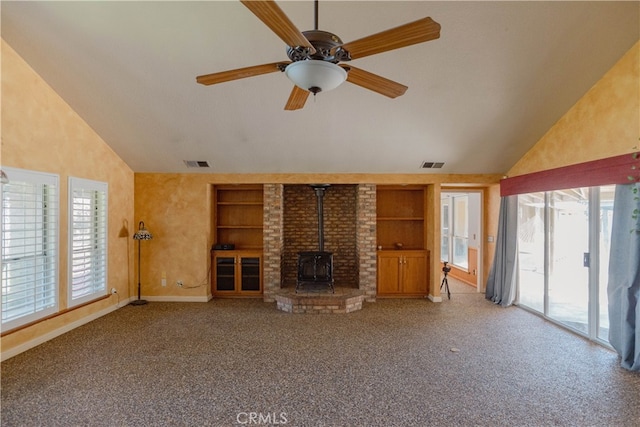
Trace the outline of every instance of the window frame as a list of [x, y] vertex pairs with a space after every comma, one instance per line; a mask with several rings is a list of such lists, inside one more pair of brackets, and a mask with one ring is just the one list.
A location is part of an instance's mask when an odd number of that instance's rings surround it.
[[[10, 181], [0, 187], [0, 198], [2, 205], [0, 212], [0, 236], [2, 240], [2, 249], [0, 255], [0, 262], [2, 270], [0, 300], [0, 322], [3, 330], [10, 330], [47, 317], [57, 312], [59, 307], [59, 254], [60, 232], [60, 196], [59, 175], [22, 169], [3, 167]], [[33, 272], [34, 280], [20, 284], [21, 289], [40, 295], [48, 294], [47, 300], [40, 307], [37, 298], [33, 298], [33, 308], [20, 315], [4, 318], [9, 309], [5, 309], [6, 300], [12, 295], [18, 295], [19, 291], [5, 292], [11, 285], [5, 273], [9, 263], [30, 257], [34, 258]], [[33, 193], [36, 213], [33, 217], [32, 228], [23, 227], [10, 230], [9, 222], [4, 221], [11, 215], [5, 199], [6, 194], [27, 195], [27, 186], [37, 186]], [[35, 248], [31, 252], [22, 254], [18, 257], [9, 254], [12, 248], [9, 243], [12, 232], [17, 234], [22, 231], [32, 233], [28, 244]], [[22, 225], [28, 224], [28, 215], [23, 208], [17, 207], [13, 217], [23, 216], [25, 220]], [[26, 183], [24, 191], [7, 191], [17, 183]], [[15, 236], [14, 240], [25, 240]], [[17, 213], [20, 208], [24, 213]], [[39, 200], [38, 192], [42, 192]]]
[[[75, 177], [68, 177], [68, 199], [69, 203], [68, 218], [68, 273], [67, 306], [71, 308], [102, 297], [108, 294], [108, 183]], [[85, 273], [74, 277], [74, 260], [88, 266], [80, 269]], [[89, 213], [91, 218], [87, 221], [79, 220], [81, 212]], [[81, 206], [89, 209], [79, 209], [76, 200], [82, 198]], [[81, 239], [82, 235], [90, 235], [90, 239]], [[87, 256], [77, 256], [83, 253]]]

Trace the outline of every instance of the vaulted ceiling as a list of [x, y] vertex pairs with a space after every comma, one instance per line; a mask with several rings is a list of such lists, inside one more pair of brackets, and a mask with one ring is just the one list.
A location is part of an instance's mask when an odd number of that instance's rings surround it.
[[[319, 2], [319, 28], [335, 33], [347, 42], [428, 16], [442, 25], [440, 39], [352, 61], [353, 65], [409, 86], [405, 95], [391, 99], [349, 83], [310, 99], [301, 111], [284, 111], [293, 84], [281, 72], [208, 86], [197, 85], [195, 76], [288, 59], [284, 43], [239, 1], [117, 2], [1, 2], [1, 35], [136, 172], [292, 173], [505, 173], [640, 37], [640, 2], [592, 2], [332, 1]], [[280, 7], [302, 32], [314, 28], [313, 1], [279, 1]], [[209, 161], [210, 169], [188, 169], [184, 160]], [[442, 169], [420, 169], [422, 161], [444, 162]]]

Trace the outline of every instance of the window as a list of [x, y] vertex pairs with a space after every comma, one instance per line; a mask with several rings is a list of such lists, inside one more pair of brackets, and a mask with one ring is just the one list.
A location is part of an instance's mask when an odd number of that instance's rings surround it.
[[443, 193], [441, 201], [441, 256], [442, 260], [464, 269], [468, 269], [469, 224], [468, 205], [468, 194]]
[[91, 300], [106, 294], [107, 288], [107, 183], [70, 177], [69, 182], [69, 242], [69, 277], [68, 306], [71, 307]]
[[468, 268], [468, 243], [469, 237], [468, 228], [468, 195], [462, 196], [453, 196], [453, 219], [452, 223], [453, 227], [453, 246], [452, 250], [453, 256], [453, 264], [466, 269]]
[[441, 260], [444, 262], [450, 262], [449, 251], [450, 246], [449, 243], [451, 237], [449, 231], [450, 230], [449, 223], [449, 197], [442, 197], [441, 206]]
[[10, 182], [2, 185], [0, 191], [2, 198], [1, 221], [2, 246], [1, 253], [2, 270], [1, 289], [1, 321], [3, 329], [11, 329], [44, 317], [56, 312], [58, 307], [58, 235], [59, 231], [58, 214], [59, 195], [58, 190], [59, 177], [55, 175], [10, 168], [5, 168]]

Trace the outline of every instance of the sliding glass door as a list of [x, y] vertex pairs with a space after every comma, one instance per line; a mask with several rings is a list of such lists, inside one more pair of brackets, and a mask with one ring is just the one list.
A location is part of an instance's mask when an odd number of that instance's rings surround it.
[[548, 232], [548, 316], [581, 332], [588, 333], [589, 275], [587, 259], [589, 255], [589, 188], [578, 188], [574, 189], [554, 191], [550, 193], [548, 207], [549, 211]]
[[601, 187], [579, 188], [519, 195], [519, 217], [518, 234], [519, 256], [519, 304], [540, 313], [549, 318], [595, 340], [608, 342], [607, 294], [606, 293], [614, 185]]
[[541, 313], [545, 313], [545, 213], [545, 192], [518, 195], [519, 207], [518, 217], [519, 277], [519, 303]]

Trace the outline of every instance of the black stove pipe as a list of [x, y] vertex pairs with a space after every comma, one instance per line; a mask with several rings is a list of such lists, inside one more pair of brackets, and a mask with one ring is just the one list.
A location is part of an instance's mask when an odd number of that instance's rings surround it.
[[317, 200], [318, 222], [318, 233], [319, 251], [322, 252], [324, 251], [324, 228], [323, 205], [323, 199], [326, 188], [330, 186], [330, 184], [313, 184], [310, 186], [314, 189], [316, 196]]

